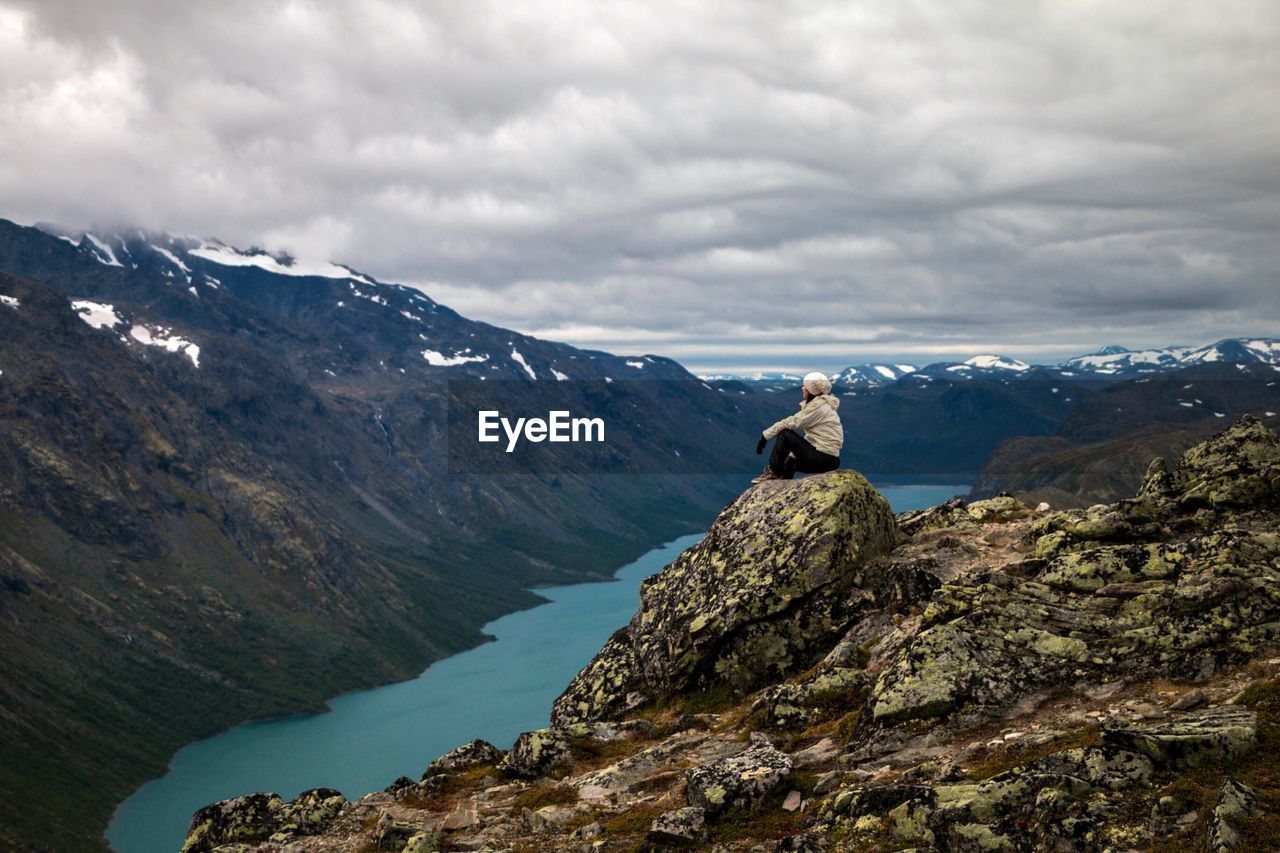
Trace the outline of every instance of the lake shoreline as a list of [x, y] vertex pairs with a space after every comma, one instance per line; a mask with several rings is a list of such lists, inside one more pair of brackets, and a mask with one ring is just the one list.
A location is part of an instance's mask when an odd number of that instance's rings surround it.
[[[555, 660], [556, 672], [528, 689], [517, 690], [517, 700], [525, 710], [511, 719], [478, 721], [445, 736], [453, 708], [425, 710], [423, 705], [391, 710], [409, 715], [415, 727], [442, 730], [432, 746], [409, 739], [400, 750], [412, 752], [420, 764], [474, 737], [484, 737], [504, 749], [519, 731], [545, 725], [552, 700], [612, 632], [630, 618], [637, 604], [639, 579], [628, 574], [657, 572], [702, 535], [695, 533], [671, 538], [613, 569], [607, 578], [528, 589], [543, 601], [501, 615], [478, 627], [485, 639], [473, 646], [428, 663], [416, 676], [371, 687], [355, 688], [330, 698], [319, 711], [244, 721], [212, 736], [187, 744], [175, 752], [163, 774], [145, 782], [117, 805], [103, 837], [117, 853], [148, 853], [171, 848], [168, 844], [134, 845], [139, 823], [149, 818], [132, 814], [138, 803], [156, 795], [156, 787], [173, 786], [179, 796], [183, 779], [204, 785], [203, 773], [190, 775], [191, 755], [214, 741], [252, 740], [263, 732], [326, 732], [305, 734], [296, 753], [283, 752], [278, 761], [295, 767], [309, 737], [322, 742], [364, 736], [374, 726], [361, 724], [338, 736], [326, 730], [358, 705], [380, 725], [388, 710], [378, 707], [378, 697], [404, 696], [424, 685], [431, 689], [435, 680], [464, 669], [468, 661], [493, 660], [501, 643], [502, 656], [510, 648], [526, 655], [544, 637], [572, 623], [572, 635], [559, 637], [559, 644], [579, 643], [573, 661]], [[397, 758], [383, 768], [365, 773], [360, 782], [333, 784], [336, 777], [319, 768], [304, 786], [255, 782], [251, 773], [207, 795], [176, 804], [155, 823], [185, 824], [196, 809], [219, 799], [256, 790], [272, 790], [290, 796], [314, 786], [337, 787], [353, 799], [380, 788], [399, 775], [415, 775], [421, 768], [406, 770], [407, 763]], [[876, 484], [891, 495], [916, 494], [921, 498], [907, 503], [931, 506], [964, 489], [965, 484]], [[566, 611], [574, 620], [559, 619], [534, 630], [520, 646], [507, 632], [548, 618], [567, 601], [576, 601]], [[269, 738], [248, 752], [249, 763], [264, 760], [257, 753], [280, 747]], [[485, 683], [474, 683], [478, 704], [483, 704]], [[897, 511], [918, 506], [900, 506], [891, 496]], [[233, 765], [227, 775], [245, 772]], [[603, 618], [608, 624], [591, 624]], [[178, 819], [174, 812], [186, 810]]]

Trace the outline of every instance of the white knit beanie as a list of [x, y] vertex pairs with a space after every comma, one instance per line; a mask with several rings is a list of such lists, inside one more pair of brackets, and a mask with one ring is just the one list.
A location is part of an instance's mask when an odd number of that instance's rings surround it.
[[802, 382], [802, 387], [814, 396], [825, 394], [830, 391], [832, 386], [831, 382], [827, 376], [820, 372], [812, 372], [805, 375]]

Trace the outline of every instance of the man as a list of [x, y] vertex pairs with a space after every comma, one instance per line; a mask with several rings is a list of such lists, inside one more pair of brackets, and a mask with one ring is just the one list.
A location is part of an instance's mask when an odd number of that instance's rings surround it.
[[[797, 471], [804, 473], [819, 473], [834, 470], [839, 467], [839, 454], [843, 440], [843, 431], [837, 412], [840, 400], [830, 395], [831, 382], [822, 372], [811, 372], [804, 377], [802, 383], [802, 405], [797, 413], [781, 420], [764, 430], [757, 446], [756, 454], [762, 454], [768, 441], [776, 437], [769, 463], [761, 474], [751, 481], [755, 484], [774, 479], [792, 479]], [[805, 430], [803, 436], [796, 430]]]

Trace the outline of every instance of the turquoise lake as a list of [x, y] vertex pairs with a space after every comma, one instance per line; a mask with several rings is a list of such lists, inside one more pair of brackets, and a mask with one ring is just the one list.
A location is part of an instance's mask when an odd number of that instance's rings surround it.
[[[638, 605], [638, 585], [701, 538], [697, 533], [670, 542], [617, 571], [614, 581], [537, 589], [550, 602], [491, 621], [482, 630], [498, 639], [435, 663], [415, 679], [333, 698], [326, 713], [247, 723], [177, 751], [165, 776], [141, 786], [115, 813], [106, 837], [117, 853], [173, 853], [180, 848], [192, 813], [206, 804], [243, 793], [269, 790], [289, 799], [304, 790], [321, 786], [339, 789], [351, 799], [382, 788], [401, 775], [416, 779], [433, 758], [476, 737], [508, 748], [519, 733], [546, 725], [552, 701], [613, 632], [630, 620]], [[877, 485], [897, 512], [931, 506], [968, 491], [963, 485]]]

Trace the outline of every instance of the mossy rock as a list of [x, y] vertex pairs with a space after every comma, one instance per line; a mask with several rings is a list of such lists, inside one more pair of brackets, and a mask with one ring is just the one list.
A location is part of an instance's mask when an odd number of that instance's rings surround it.
[[851, 622], [874, 602], [874, 592], [861, 588], [861, 571], [868, 562], [889, 552], [898, 542], [894, 518], [888, 502], [856, 471], [842, 470], [792, 481], [772, 481], [748, 490], [721, 513], [704, 539], [641, 585], [641, 607], [627, 626], [617, 631], [556, 701], [551, 718], [555, 724], [594, 719], [614, 719], [647, 700], [723, 683], [743, 692], [807, 669], [826, 653]]

